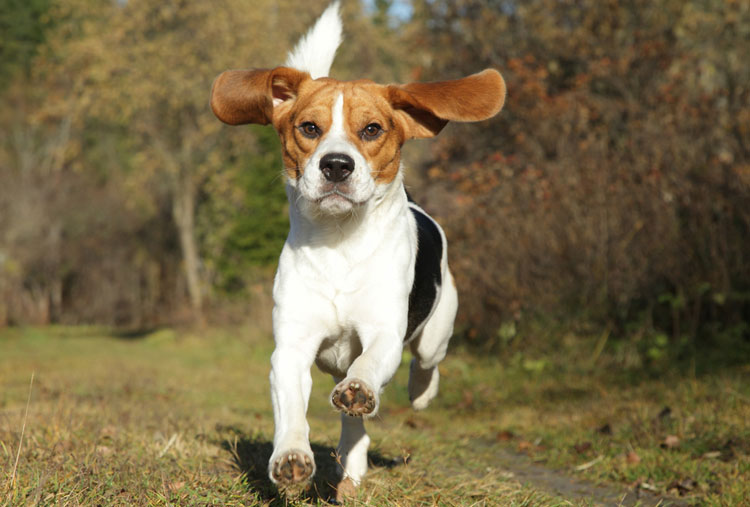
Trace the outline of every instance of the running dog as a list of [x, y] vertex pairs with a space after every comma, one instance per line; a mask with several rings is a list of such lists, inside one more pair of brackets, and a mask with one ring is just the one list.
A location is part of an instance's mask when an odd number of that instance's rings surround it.
[[271, 358], [270, 384], [275, 423], [274, 448], [268, 468], [271, 481], [283, 487], [308, 482], [316, 471], [306, 415], [312, 382], [310, 369], [314, 363], [337, 382], [329, 400], [341, 414], [341, 435], [338, 448], [343, 480], [356, 487], [366, 472], [369, 441], [363, 421], [378, 412], [381, 391], [397, 371], [406, 344], [412, 352], [408, 390], [413, 408], [423, 410], [438, 393], [438, 364], [445, 356], [458, 305], [456, 288], [448, 266], [446, 237], [439, 225], [412, 200], [404, 189], [401, 148], [406, 139], [435, 137], [449, 121], [482, 121], [497, 115], [504, 103], [506, 86], [500, 74], [491, 68], [458, 80], [385, 86], [368, 80], [340, 81], [327, 76], [342, 35], [338, 1], [330, 6], [289, 55], [285, 65], [271, 69], [231, 70], [220, 74], [213, 84], [210, 104], [215, 115], [225, 124], [272, 124], [280, 136], [290, 216], [290, 231], [280, 257], [273, 288], [273, 327], [276, 346]]

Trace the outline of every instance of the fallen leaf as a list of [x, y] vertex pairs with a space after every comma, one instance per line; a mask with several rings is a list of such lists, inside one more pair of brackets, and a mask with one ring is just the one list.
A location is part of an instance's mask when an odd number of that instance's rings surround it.
[[414, 411], [409, 404], [405, 406], [397, 407], [390, 407], [386, 406], [382, 408], [382, 413], [390, 415], [398, 415], [406, 413], [411, 413]]
[[497, 433], [496, 438], [499, 441], [507, 441], [511, 440], [515, 438], [515, 436], [512, 432], [507, 430], [504, 430]]
[[583, 454], [592, 449], [592, 443], [588, 441], [577, 444], [575, 445], [574, 446], [574, 450], [579, 454]]
[[532, 449], [533, 445], [532, 443], [525, 440], [521, 440], [518, 444], [517, 448], [519, 452], [525, 452], [531, 449]]
[[471, 390], [465, 390], [463, 393], [463, 397], [462, 401], [458, 404], [458, 408], [464, 409], [472, 407], [474, 402], [474, 396]]
[[632, 464], [636, 464], [640, 463], [641, 459], [638, 454], [634, 451], [631, 451], [627, 453], [626, 458], [625, 458], [627, 463]]
[[677, 436], [673, 435], [667, 435], [661, 445], [662, 448], [671, 449], [678, 447], [680, 444], [680, 440]]
[[176, 491], [180, 489], [186, 484], [185, 481], [175, 481], [167, 484], [168, 489], [172, 491]]

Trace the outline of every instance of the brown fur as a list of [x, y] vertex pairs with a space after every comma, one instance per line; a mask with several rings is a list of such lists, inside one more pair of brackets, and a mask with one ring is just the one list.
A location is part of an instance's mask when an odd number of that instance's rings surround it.
[[[211, 108], [221, 121], [233, 125], [248, 123], [273, 124], [281, 139], [284, 164], [289, 178], [299, 178], [306, 162], [332, 125], [331, 110], [336, 97], [343, 93], [345, 126], [350, 140], [370, 163], [373, 179], [378, 183], [389, 183], [396, 177], [400, 166], [400, 148], [407, 139], [433, 137], [450, 121], [478, 121], [490, 118], [501, 110], [505, 97], [505, 84], [500, 74], [492, 68], [461, 79], [440, 82], [399, 85], [380, 85], [368, 80], [340, 81], [329, 78], [311, 79], [308, 73], [285, 67], [267, 70], [226, 71], [217, 78], [212, 88]], [[297, 128], [305, 122], [313, 122], [321, 129], [322, 135], [314, 140], [304, 136]], [[375, 139], [365, 139], [359, 134], [370, 123], [378, 123], [384, 131]]]

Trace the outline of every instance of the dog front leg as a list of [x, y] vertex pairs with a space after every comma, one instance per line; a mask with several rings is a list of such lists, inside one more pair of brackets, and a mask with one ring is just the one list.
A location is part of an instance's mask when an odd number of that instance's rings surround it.
[[369, 335], [360, 333], [360, 337], [363, 347], [363, 351], [360, 356], [355, 359], [347, 372], [346, 378], [337, 384], [332, 393], [331, 400], [334, 406], [348, 416], [357, 417], [371, 417], [376, 414], [379, 406], [379, 394], [382, 389], [391, 379], [395, 373], [401, 361], [403, 346], [399, 333], [394, 332]]
[[309, 442], [309, 426], [306, 419], [306, 413], [312, 385], [312, 380], [310, 372], [315, 353], [306, 353], [302, 347], [277, 346], [271, 358], [270, 385], [275, 424], [274, 443], [274, 450], [269, 463], [269, 476], [273, 482], [285, 486], [306, 482], [312, 477], [315, 471], [314, 457]]

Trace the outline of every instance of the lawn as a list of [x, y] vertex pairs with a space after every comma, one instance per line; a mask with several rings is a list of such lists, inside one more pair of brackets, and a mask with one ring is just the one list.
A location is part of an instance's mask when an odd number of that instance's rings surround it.
[[[568, 352], [493, 358], [455, 349], [441, 366], [441, 393], [431, 408], [417, 414], [410, 409], [406, 390], [407, 368], [403, 367], [383, 396], [381, 414], [367, 425], [372, 438], [370, 473], [351, 505], [587, 505], [605, 501], [605, 495], [630, 493], [625, 502], [737, 505], [750, 496], [750, 395], [747, 366], [732, 366], [701, 374], [672, 370], [659, 376], [631, 370], [616, 371], [606, 352], [591, 359], [572, 344]], [[272, 338], [250, 328], [181, 331], [163, 329], [141, 334], [119, 334], [96, 327], [1, 329], [0, 334], [0, 504], [85, 505], [244, 505], [285, 504], [265, 476], [273, 432], [267, 377]], [[316, 371], [309, 413], [311, 437], [319, 470], [314, 484], [300, 501], [321, 503], [331, 497], [335, 471], [334, 450], [338, 436], [338, 418], [326, 401], [333, 381]], [[558, 343], [578, 342], [569, 336]]]

